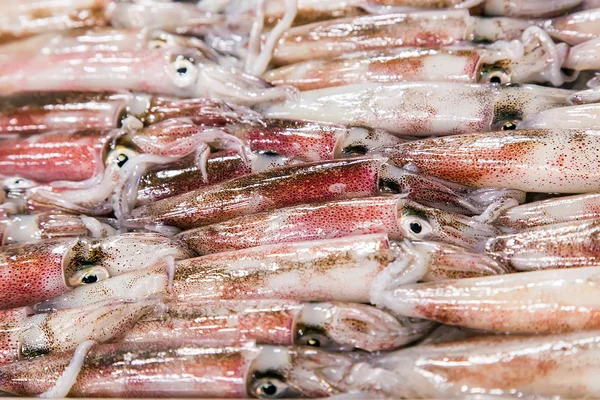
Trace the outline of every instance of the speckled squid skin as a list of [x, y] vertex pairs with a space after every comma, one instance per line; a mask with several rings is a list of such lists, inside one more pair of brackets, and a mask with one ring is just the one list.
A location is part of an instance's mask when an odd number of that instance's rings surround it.
[[600, 55], [600, 38], [595, 38], [582, 43], [571, 48], [567, 58], [563, 64], [563, 67], [579, 71], [584, 70], [595, 70], [600, 68], [600, 63], [598, 59]]
[[135, 209], [125, 218], [129, 226], [142, 226], [154, 224], [172, 225], [182, 229], [188, 229], [226, 220], [247, 214], [303, 203], [373, 195], [377, 193], [379, 169], [385, 159], [377, 156], [297, 165], [272, 169], [264, 172], [251, 174], [184, 194], [168, 198]]
[[66, 253], [75, 243], [77, 239], [52, 239], [43, 242], [30, 244], [17, 244], [2, 247], [0, 251], [0, 308], [11, 308], [34, 303], [57, 295], [69, 289], [65, 279], [63, 260]]
[[599, 371], [600, 339], [597, 332], [579, 332], [556, 335], [514, 336], [495, 335], [474, 337], [432, 345], [423, 345], [388, 353], [366, 363], [356, 364], [348, 377], [355, 379], [349, 390], [373, 391], [383, 396], [414, 398], [461, 398], [468, 394], [475, 393], [479, 396], [524, 397], [554, 397], [594, 398], [600, 396], [600, 387], [596, 378]]
[[336, 19], [301, 26], [289, 29], [280, 40], [273, 56], [273, 63], [283, 65], [316, 58], [333, 57], [353, 51], [370, 50], [382, 48], [405, 46], [438, 47], [458, 41], [467, 39], [469, 31], [469, 14], [467, 10], [444, 10], [443, 12], [433, 11], [379, 15], [371, 15]]
[[10, 4], [6, 3], [0, 6], [0, 27], [0, 43], [44, 32], [57, 31], [84, 27], [103, 26], [108, 23], [107, 6], [111, 3], [110, 0], [78, 0], [66, 3], [62, 2], [50, 2], [39, 0], [28, 0], [20, 3], [16, 8], [14, 3]]
[[0, 134], [30, 134], [64, 130], [110, 129], [117, 127], [125, 111], [127, 97], [105, 93], [53, 92], [55, 93], [31, 93], [0, 98]]
[[510, 228], [523, 229], [546, 225], [600, 218], [600, 193], [585, 194], [568, 196], [543, 200], [520, 205], [509, 209], [500, 216], [495, 222], [497, 225]]
[[554, 0], [549, 2], [545, 0], [486, 0], [483, 5], [483, 10], [485, 15], [498, 16], [506, 16], [526, 18], [541, 18], [561, 15], [571, 9], [580, 5], [584, 0]]
[[409, 163], [417, 168], [420, 173], [463, 184], [478, 187], [498, 187], [516, 189], [532, 192], [580, 193], [597, 191], [600, 184], [600, 171], [597, 167], [600, 148], [600, 132], [591, 130], [553, 130], [522, 130], [463, 135], [417, 141], [388, 148], [381, 152], [395, 165], [403, 166]]
[[[99, 345], [94, 346], [88, 353], [74, 385], [69, 392], [69, 397], [100, 397], [111, 396], [134, 397], [184, 397], [235, 398], [246, 397], [246, 375], [257, 352], [256, 348], [203, 348], [196, 345], [169, 341], [135, 343], [131, 342]], [[0, 369], [0, 388], [10, 393], [25, 395], [38, 395], [52, 388], [72, 358], [72, 353], [60, 353], [44, 357], [7, 365]]]
[[294, 301], [271, 300], [245, 301], [236, 300], [232, 301], [219, 300], [202, 302], [167, 302], [168, 311], [159, 311], [140, 320], [122, 337], [121, 341], [149, 341], [174, 339], [181, 340], [193, 340], [207, 347], [230, 346], [253, 340], [260, 344], [273, 344], [292, 345], [294, 338], [294, 319], [302, 307], [301, 303]]
[[600, 36], [600, 28], [598, 21], [600, 18], [600, 7], [594, 9], [586, 10], [575, 13], [571, 13], [564, 16], [557, 17], [544, 23], [544, 29], [555, 38], [563, 41], [571, 45], [577, 45]]
[[600, 265], [600, 256], [598, 250], [600, 246], [600, 219], [572, 221], [556, 224], [541, 226], [527, 229], [517, 233], [500, 236], [488, 240], [485, 245], [486, 252], [509, 263], [517, 270], [528, 270], [596, 266]]
[[596, 330], [600, 328], [600, 292], [598, 282], [599, 276], [597, 267], [578, 268], [549, 270], [515, 273], [496, 276], [449, 280], [402, 285], [391, 285], [380, 292], [372, 301], [379, 306], [385, 306], [394, 312], [407, 316], [432, 320], [446, 324], [493, 331], [512, 333], [541, 333], [564, 332], [582, 330]]
[[356, 348], [373, 351], [396, 348], [414, 340], [427, 331], [417, 324], [401, 323], [393, 316], [372, 306], [350, 303], [303, 303], [292, 300], [218, 300], [193, 303], [185, 302], [167, 302], [167, 311], [161, 311], [143, 318], [120, 339], [124, 341], [141, 341], [174, 339], [183, 340], [192, 340], [207, 347], [229, 346], [238, 345], [248, 341], [255, 341], [259, 344], [303, 345], [312, 338], [319, 340], [317, 347], [335, 351], [350, 351]]
[[252, 173], [252, 166], [233, 150], [212, 153], [207, 160], [206, 166], [208, 182], [204, 181], [201, 169], [194, 154], [185, 157], [178, 161], [150, 168], [143, 173], [138, 183], [136, 205], [140, 206], [152, 203], [159, 200], [189, 192], [213, 184]]
[[368, 302], [370, 283], [387, 265], [389, 254], [389, 243], [386, 234], [374, 234], [319, 241], [288, 243], [262, 246], [236, 251], [213, 254], [181, 261], [177, 263], [171, 293], [172, 298], [180, 300], [252, 299], [291, 299], [301, 301], [339, 301]]
[[104, 169], [103, 159], [104, 153], [113, 135], [110, 131], [96, 131], [92, 130], [68, 133], [56, 132], [46, 133], [25, 138], [19, 138], [4, 140], [0, 149], [0, 174], [7, 176], [18, 176], [44, 183], [60, 180], [81, 181], [91, 178]]
[[292, 85], [303, 91], [368, 82], [376, 82], [383, 83], [409, 81], [442, 81], [472, 83], [477, 83], [481, 56], [475, 49], [441, 49], [399, 48], [352, 53], [329, 59], [310, 60], [270, 70], [264, 76], [265, 80], [275, 85]]
[[[227, 221], [182, 232], [176, 236], [200, 254], [208, 254], [218, 252], [236, 250], [268, 244], [334, 238], [352, 235], [376, 233], [387, 233], [391, 240], [410, 238], [424, 240], [436, 240], [468, 246], [474, 245], [483, 239], [499, 233], [493, 229], [489, 229], [466, 217], [452, 213], [422, 206], [397, 196], [382, 196], [332, 201], [323, 203], [306, 204], [243, 216]], [[412, 214], [422, 230], [417, 234], [411, 232], [409, 226]]]
[[0, 311], [1, 322], [0, 327], [0, 365], [19, 360], [37, 357], [47, 354], [74, 350], [83, 341], [92, 339], [101, 342], [113, 340], [122, 335], [132, 327], [141, 316], [149, 311], [150, 305], [142, 302], [134, 303], [121, 303], [97, 305], [93, 307], [73, 308], [46, 314], [34, 314], [30, 308], [26, 307]]
[[358, 199], [347, 199], [329, 202], [301, 205], [242, 216], [231, 220], [194, 229], [180, 233], [176, 237], [184, 242], [200, 254], [208, 254], [241, 249], [270, 244], [325, 239], [360, 234], [387, 233], [392, 240], [404, 236], [398, 222], [398, 198], [390, 197], [370, 197]]
[[386, 130], [395, 134], [415, 136], [446, 135], [487, 131], [500, 129], [504, 123], [522, 119], [532, 114], [552, 108], [568, 105], [567, 98], [574, 91], [531, 85], [509, 84], [498, 85], [478, 84], [469, 84], [454, 82], [402, 82], [398, 83], [366, 83], [320, 89], [302, 92], [298, 99], [273, 104], [263, 107], [263, 113], [270, 118], [293, 119], [305, 119], [325, 122], [367, 126]]

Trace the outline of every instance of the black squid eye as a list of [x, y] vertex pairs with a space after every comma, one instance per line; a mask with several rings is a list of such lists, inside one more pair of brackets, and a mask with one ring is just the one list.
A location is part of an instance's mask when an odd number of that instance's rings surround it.
[[508, 122], [504, 124], [501, 129], [504, 130], [515, 130], [517, 127], [515, 123], [513, 122]]
[[422, 226], [420, 223], [416, 222], [411, 222], [409, 225], [410, 229], [413, 233], [418, 234], [422, 232]]
[[118, 165], [119, 167], [123, 167], [123, 166], [129, 159], [130, 158], [126, 155], [122, 153], [116, 157], [117, 166]]
[[94, 274], [90, 274], [83, 277], [82, 276], [81, 282], [84, 284], [89, 284], [96, 283], [98, 280], [98, 276]]
[[275, 377], [264, 377], [259, 379], [252, 385], [251, 394], [258, 398], [269, 399], [280, 398], [285, 396], [288, 391], [288, 386], [281, 380]]
[[343, 150], [343, 155], [345, 156], [366, 155], [369, 150], [366, 146], [362, 145], [352, 145], [345, 147]]

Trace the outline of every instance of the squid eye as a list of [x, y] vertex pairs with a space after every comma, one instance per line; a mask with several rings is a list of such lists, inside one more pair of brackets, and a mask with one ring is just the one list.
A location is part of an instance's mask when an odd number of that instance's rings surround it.
[[251, 394], [256, 397], [259, 398], [271, 399], [285, 397], [288, 386], [280, 380], [276, 378], [269, 377], [265, 377], [258, 380], [252, 385], [251, 390]]
[[517, 127], [517, 125], [513, 122], [507, 122], [502, 126], [501, 130], [515, 130]]
[[3, 189], [8, 192], [15, 190], [27, 189], [31, 188], [35, 186], [34, 182], [30, 180], [18, 177], [14, 177], [12, 178], [8, 178], [4, 180], [3, 185]]
[[139, 154], [138, 152], [129, 148], [122, 146], [118, 146], [108, 154], [106, 161], [106, 165], [110, 165], [111, 163], [115, 163], [121, 169], [130, 159]]
[[488, 83], [499, 84], [510, 83], [511, 79], [510, 75], [505, 72], [501, 70], [495, 70], [489, 72], [483, 73], [480, 80], [481, 83]]
[[423, 239], [428, 237], [432, 233], [433, 229], [427, 219], [423, 217], [415, 215], [406, 215], [401, 218], [401, 224], [404, 229], [407, 233], [408, 237], [414, 239]]
[[148, 47], [152, 49], [157, 49], [164, 48], [168, 46], [168, 44], [166, 40], [162, 38], [156, 38], [154, 39], [153, 39], [149, 42]]
[[91, 284], [108, 279], [110, 275], [106, 268], [97, 266], [92, 266], [78, 271], [72, 276], [68, 280], [69, 286], [73, 287], [87, 285]]
[[296, 345], [302, 345], [306, 346], [326, 348], [330, 346], [331, 340], [326, 336], [321, 334], [315, 333], [308, 333], [297, 338]]
[[178, 57], [171, 65], [174, 77], [174, 83], [179, 87], [185, 87], [190, 85], [195, 82], [198, 76], [198, 69], [192, 60], [182, 57]]
[[367, 147], [363, 145], [352, 145], [345, 147], [343, 150], [343, 154], [344, 156], [365, 155], [369, 151], [368, 147]]

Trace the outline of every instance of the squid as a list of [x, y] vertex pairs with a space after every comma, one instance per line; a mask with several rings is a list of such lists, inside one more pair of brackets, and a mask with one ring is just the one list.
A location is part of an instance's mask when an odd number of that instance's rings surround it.
[[308, 90], [370, 82], [386, 83], [408, 81], [432, 81], [472, 83], [531, 83], [548, 81], [557, 86], [561, 85], [565, 79], [560, 70], [567, 56], [568, 46], [564, 44], [555, 44], [545, 31], [533, 25], [525, 30], [520, 41], [497, 41], [487, 46], [459, 45], [437, 49], [429, 48], [397, 48], [367, 51], [347, 54], [331, 59], [310, 60], [270, 70], [263, 76], [267, 81], [275, 85], [292, 85], [301, 90]]
[[220, 22], [220, 18], [191, 5], [174, 2], [167, 2], [151, 0], [128, 2], [122, 2], [110, 0], [76, 0], [67, 2], [38, 0], [19, 0], [19, 3], [3, 4], [0, 8], [0, 24], [2, 28], [0, 32], [0, 43], [49, 32], [59, 32], [81, 28], [103, 27], [110, 24], [121, 27], [143, 27], [150, 26], [181, 34], [191, 34], [203, 32], [206, 27]]
[[426, 11], [340, 18], [296, 27], [287, 30], [278, 42], [272, 54], [272, 62], [276, 65], [284, 65], [319, 58], [333, 57], [352, 52], [383, 49], [391, 47], [440, 47], [467, 40], [482, 41], [511, 40], [519, 38], [524, 30], [531, 25], [530, 21], [507, 18], [488, 18], [471, 17], [467, 9], [459, 10]]
[[599, 266], [597, 249], [598, 243], [597, 239], [600, 220], [596, 219], [587, 220], [577, 220], [561, 223], [530, 228], [520, 232], [508, 234], [489, 239], [485, 244], [485, 251], [490, 255], [501, 259], [517, 270], [522, 271], [541, 269]]
[[598, 286], [598, 267], [582, 267], [565, 269], [550, 269], [538, 271], [514, 273], [502, 275], [411, 284], [404, 280], [379, 279], [371, 288], [371, 302], [380, 307], [385, 307], [397, 314], [410, 317], [427, 319], [451, 325], [498, 332], [539, 334], [599, 329], [597, 314], [600, 306]]
[[437, 344], [417, 346], [385, 354], [368, 361], [354, 364], [344, 380], [347, 392], [356, 393], [357, 397], [366, 398], [375, 396], [415, 398], [516, 397], [530, 398], [537, 397], [596, 397], [600, 395], [600, 389], [595, 378], [598, 371], [598, 357], [600, 338], [597, 332], [577, 332], [538, 336], [482, 336], [463, 339]]
[[173, 339], [182, 340], [192, 340], [207, 346], [230, 346], [253, 340], [260, 344], [299, 345], [317, 347], [331, 351], [351, 351], [355, 349], [374, 351], [394, 349], [415, 341], [431, 330], [433, 323], [406, 319], [398, 319], [384, 311], [368, 305], [345, 303], [303, 303], [295, 301], [271, 300], [247, 301], [224, 301], [196, 303], [172, 302], [167, 304], [167, 310], [144, 316], [121, 337], [121, 341], [157, 341]]
[[130, 96], [126, 94], [92, 93], [62, 92], [54, 93], [30, 93], [4, 97], [0, 97], [0, 134], [8, 136], [18, 134], [31, 134], [55, 131], [68, 131], [74, 128], [78, 130], [106, 130], [119, 127], [127, 114], [127, 108]]
[[42, 0], [21, 0], [17, 3], [3, 3], [0, 7], [0, 42], [4, 42], [41, 33], [93, 26], [106, 26], [109, 22], [109, 18], [105, 12], [106, 8], [110, 5], [111, 0], [78, 0], [66, 2], [50, 2]]
[[271, 87], [259, 79], [232, 68], [226, 68], [207, 58], [200, 52], [192, 48], [165, 47], [156, 49], [139, 49], [120, 51], [92, 51], [73, 53], [26, 56], [13, 58], [0, 64], [0, 95], [12, 95], [18, 93], [52, 91], [140, 91], [156, 94], [179, 97], [215, 97], [249, 104], [295, 97], [295, 89], [288, 87]]
[[93, 285], [83, 285], [63, 294], [36, 304], [33, 308], [38, 312], [46, 312], [75, 306], [79, 307], [109, 301], [136, 301], [162, 297], [166, 303], [175, 301], [192, 303], [227, 300], [290, 300], [306, 302], [346, 302], [369, 303], [369, 290], [376, 280], [390, 281], [403, 280], [411, 282], [503, 274], [511, 270], [505, 265], [479, 252], [437, 242], [390, 242], [386, 234], [372, 234], [331, 239], [268, 245], [235, 251], [213, 254], [162, 264], [145, 270], [139, 269], [104, 280]]
[[188, 229], [237, 217], [243, 215], [307, 202], [369, 196], [377, 193], [378, 188], [379, 170], [385, 159], [368, 157], [295, 165], [274, 169], [241, 177], [135, 208], [129, 214], [124, 216], [124, 223], [130, 227], [145, 227], [155, 225], [167, 225], [182, 229]]
[[543, 27], [550, 35], [570, 45], [574, 46], [595, 38], [600, 34], [600, 29], [598, 26], [598, 19], [600, 19], [600, 8], [594, 8], [581, 11], [558, 17], [544, 22]]
[[7, 365], [0, 368], [0, 390], [10, 394], [49, 397], [129, 397], [262, 398], [322, 397], [342, 393], [343, 387], [339, 384], [354, 360], [344, 353], [332, 353], [309, 347], [261, 346], [251, 345], [224, 347], [202, 347], [192, 342], [170, 341], [128, 342], [109, 344], [86, 343], [75, 354], [61, 353]]
[[600, 124], [598, 120], [600, 117], [600, 104], [594, 103], [592, 104], [584, 104], [565, 107], [559, 107], [550, 109], [531, 115], [516, 124], [518, 129], [600, 129]]
[[77, 29], [64, 32], [53, 32], [34, 36], [29, 38], [13, 41], [0, 45], [0, 59], [3, 63], [8, 62], [13, 58], [20, 58], [26, 55], [30, 57], [38, 55], [55, 55], [71, 53], [105, 51], [131, 51], [145, 49], [156, 49], [168, 47], [183, 48], [192, 48], [201, 52], [205, 57], [216, 59], [211, 49], [199, 39], [195, 38], [171, 34], [157, 29], [140, 28], [142, 29], [122, 29], [110, 27], [98, 27], [91, 29]]
[[98, 239], [80, 237], [43, 240], [37, 243], [20, 243], [0, 247], [0, 284], [3, 288], [0, 294], [0, 309], [30, 305], [58, 295], [80, 285], [89, 285], [127, 271], [151, 266], [165, 259], [183, 259], [192, 257], [194, 253], [183, 244], [169, 239], [157, 234], [147, 233], [130, 233]]
[[33, 358], [48, 354], [72, 351], [81, 343], [87, 340], [95, 340], [99, 342], [107, 342], [120, 337], [129, 329], [145, 314], [149, 312], [151, 308], [149, 302], [127, 303], [120, 302], [92, 307], [66, 309], [47, 314], [33, 314], [31, 308], [23, 307], [0, 311], [2, 326], [0, 330], [0, 365], [20, 360]]
[[414, 170], [420, 173], [463, 184], [478, 187], [500, 187], [518, 189], [531, 192], [584, 193], [597, 191], [600, 184], [600, 175], [593, 160], [600, 149], [600, 136], [598, 131], [589, 130], [550, 129], [546, 130], [521, 130], [461, 135], [416, 141], [378, 150], [378, 152], [388, 157], [393, 164], [401, 167], [409, 165]]
[[94, 238], [100, 238], [116, 235], [115, 223], [107, 219], [100, 220], [92, 217], [46, 212], [29, 215], [3, 215], [0, 219], [0, 243], [2, 245], [26, 242], [34, 242], [46, 239], [76, 236], [88, 236]]
[[494, 222], [497, 226], [521, 230], [535, 227], [570, 222], [575, 223], [578, 221], [600, 218], [600, 193], [586, 193], [588, 194], [575, 195], [553, 198], [529, 203], [509, 208], [502, 213]]
[[391, 240], [399, 240], [403, 239], [437, 241], [468, 247], [475, 247], [483, 240], [498, 235], [499, 231], [484, 223], [462, 215], [422, 206], [416, 203], [406, 200], [405, 196], [381, 196], [352, 199], [348, 199], [312, 204], [305, 204], [239, 217], [220, 223], [189, 230], [178, 234], [175, 238], [187, 244], [199, 254], [208, 254], [218, 252], [236, 250], [269, 244], [333, 238], [359, 234], [387, 233]]
[[[149, 202], [132, 210], [123, 216], [123, 226], [154, 229], [173, 228], [185, 230], [224, 221], [245, 215], [305, 203], [337, 200], [373, 196], [381, 193], [406, 193], [409, 199], [426, 206], [441, 208], [445, 210], [473, 215], [480, 214], [482, 220], [493, 219], [506, 208], [522, 203], [525, 199], [524, 193], [520, 191], [489, 188], [475, 190], [433, 178], [424, 177], [407, 170], [385, 164], [386, 158], [369, 156], [302, 164], [294, 164], [254, 173], [160, 200], [153, 203]], [[190, 171], [184, 179], [192, 179], [197, 172]], [[296, 192], [295, 186], [301, 187], [300, 193]]]
[[578, 6], [584, 1], [582, 0], [568, 0], [548, 1], [542, 0], [534, 1], [520, 0], [522, 1], [504, 0], [486, 0], [483, 4], [483, 10], [486, 15], [495, 16], [502, 16], [538, 18], [554, 16], [564, 14], [565, 12]]
[[569, 51], [568, 56], [563, 63], [563, 67], [579, 71], [582, 70], [595, 70], [600, 69], [600, 62], [598, 62], [598, 58], [600, 55], [600, 38], [595, 38], [572, 47]]
[[0, 149], [0, 175], [9, 176], [16, 176], [41, 183], [46, 183], [63, 180], [76, 181], [86, 181], [102, 173], [104, 169], [104, 158], [111, 144], [118, 134], [117, 130], [101, 131], [53, 132], [22, 138], [16, 138], [4, 140]]
[[367, 126], [386, 130], [400, 135], [419, 136], [444, 135], [506, 129], [514, 129], [515, 122], [535, 113], [557, 107], [570, 105], [566, 98], [575, 92], [568, 90], [531, 85], [509, 84], [500, 85], [478, 84], [468, 84], [452, 82], [406, 82], [402, 83], [366, 83], [301, 92], [299, 99], [263, 106], [263, 112], [268, 118], [299, 119]]

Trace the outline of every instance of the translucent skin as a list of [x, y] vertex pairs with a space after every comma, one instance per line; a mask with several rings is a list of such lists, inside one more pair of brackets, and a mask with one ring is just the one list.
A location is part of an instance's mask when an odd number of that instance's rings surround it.
[[0, 150], [0, 174], [7, 176], [18, 176], [44, 183], [60, 180], [81, 181], [91, 178], [102, 171], [104, 167], [103, 158], [106, 147], [112, 137], [112, 133], [105, 131], [84, 131], [73, 133], [48, 133], [30, 138], [19, 138], [4, 140]]
[[169, 198], [134, 209], [126, 218], [126, 223], [130, 226], [142, 226], [154, 224], [170, 225], [183, 229], [188, 229], [234, 218], [238, 216], [301, 203], [374, 195], [378, 190], [379, 168], [383, 162], [383, 158], [357, 158], [277, 168], [260, 173], [256, 173], [205, 188]]
[[580, 193], [597, 191], [600, 184], [600, 173], [595, 162], [589, 162], [596, 159], [600, 150], [600, 132], [591, 130], [548, 129], [550, 130], [522, 130], [463, 135], [417, 141], [388, 148], [382, 151], [395, 165], [402, 166], [410, 163], [416, 167], [420, 173], [463, 184], [478, 187], [490, 186], [517, 189], [534, 192]]
[[38, 0], [28, 0], [19, 2], [19, 7], [15, 7], [14, 3], [0, 5], [0, 24], [2, 28], [0, 32], [0, 42], [8, 41], [16, 38], [25, 37], [39, 33], [85, 27], [98, 26], [105, 26], [108, 22], [108, 16], [105, 8], [110, 4], [110, 0], [80, 0], [69, 2], [50, 2]]
[[[311, 348], [248, 345], [241, 347], [206, 348], [193, 343], [177, 341], [136, 342], [95, 345], [84, 356], [81, 368], [77, 370], [73, 385], [65, 389], [69, 397], [131, 397], [138, 398], [155, 397], [180, 398], [184, 397], [203, 398], [244, 398], [257, 395], [256, 386], [263, 378], [269, 378], [278, 385], [282, 397], [323, 397], [341, 393], [343, 388], [342, 378], [353, 361], [347, 356]], [[53, 388], [73, 356], [69, 353], [62, 353], [11, 364], [0, 368], [0, 390], [18, 395], [39, 395]]]
[[251, 341], [261, 344], [304, 345], [312, 339], [318, 341], [317, 347], [327, 350], [348, 351], [359, 349], [373, 351], [397, 348], [420, 337], [430, 328], [430, 324], [416, 322], [411, 324], [407, 319], [400, 322], [393, 316], [372, 306], [350, 303], [303, 303], [292, 300], [219, 300], [198, 302], [170, 302], [166, 304], [168, 311], [161, 311], [143, 318], [131, 329], [127, 331], [121, 340], [128, 341], [141, 341], [174, 339], [189, 340], [209, 346], [229, 346]]
[[396, 285], [391, 283], [373, 296], [371, 301], [380, 306], [384, 306], [401, 315], [427, 319], [447, 324], [470, 328], [509, 333], [535, 333], [572, 332], [580, 330], [597, 330], [600, 326], [598, 315], [600, 305], [597, 281], [597, 267], [581, 267], [583, 268], [553, 269], [539, 271], [514, 273], [498, 276], [448, 280], [416, 284]]
[[443, 12], [433, 11], [418, 12], [413, 14], [392, 14], [372, 16], [363, 16], [335, 19], [292, 28], [281, 38], [273, 56], [273, 62], [279, 65], [283, 65], [310, 59], [337, 56], [351, 51], [372, 50], [380, 48], [408, 46], [437, 47], [447, 45], [455, 41], [467, 39], [469, 24], [469, 15], [467, 10], [444, 10]]
[[477, 396], [504, 397], [547, 397], [558, 396], [584, 398], [594, 398], [600, 396], [600, 388], [597, 381], [600, 339], [597, 332], [577, 332], [552, 335], [507, 336], [503, 335], [479, 336], [430, 345], [422, 345], [386, 354], [368, 362], [355, 364], [346, 381], [350, 384], [347, 390], [352, 391], [374, 392], [383, 397], [430, 398], [460, 398], [476, 392]]
[[600, 8], [594, 9], [586, 10], [575, 13], [571, 13], [564, 16], [557, 17], [544, 23], [544, 28], [550, 35], [571, 45], [577, 45], [600, 36], [600, 28], [598, 24], [600, 17]]
[[107, 129], [116, 128], [125, 110], [127, 95], [113, 95], [106, 93], [87, 93], [63, 92], [50, 94], [36, 93], [4, 97], [0, 101], [0, 134], [29, 134], [65, 130]]
[[[392, 241], [407, 238], [423, 240], [434, 240], [466, 246], [470, 246], [485, 238], [500, 233], [467, 217], [422, 206], [397, 196], [381, 196], [302, 205], [242, 216], [231, 220], [190, 230], [178, 234], [177, 238], [183, 241], [200, 254], [205, 254], [246, 248], [267, 244], [333, 238], [360, 234], [379, 233], [387, 233]], [[410, 227], [411, 222], [418, 224], [419, 231], [415, 234]], [[417, 214], [411, 217], [411, 213]]]

